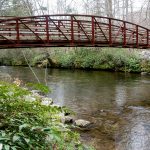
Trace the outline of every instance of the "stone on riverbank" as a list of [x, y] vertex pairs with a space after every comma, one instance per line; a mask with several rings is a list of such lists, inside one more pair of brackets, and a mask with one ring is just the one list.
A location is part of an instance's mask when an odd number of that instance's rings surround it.
[[51, 98], [47, 97], [43, 97], [41, 100], [41, 104], [48, 106], [53, 104], [53, 100]]
[[33, 94], [25, 96], [25, 100], [31, 101], [35, 101], [36, 99], [40, 100], [41, 104], [44, 105], [48, 106], [53, 104], [53, 102], [52, 98], [51, 98], [41, 95], [42, 93], [38, 90], [32, 90], [31, 93]]
[[45, 93], [41, 92], [43, 91], [37, 90], [31, 90], [32, 94], [36, 95], [45, 96]]
[[36, 101], [36, 98], [31, 95], [27, 95], [23, 97], [25, 98], [24, 99], [27, 101], [32, 101], [30, 102]]

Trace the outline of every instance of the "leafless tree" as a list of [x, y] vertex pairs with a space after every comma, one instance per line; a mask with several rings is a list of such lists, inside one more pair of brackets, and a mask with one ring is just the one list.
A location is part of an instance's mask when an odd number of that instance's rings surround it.
[[33, 15], [33, 11], [32, 6], [33, 6], [31, 0], [0, 0], [0, 15], [3, 16], [28, 16]]
[[113, 7], [112, 4], [113, 6], [112, 0], [106, 0], [105, 2], [105, 6], [106, 16], [109, 17], [113, 17], [113, 9], [112, 11]]

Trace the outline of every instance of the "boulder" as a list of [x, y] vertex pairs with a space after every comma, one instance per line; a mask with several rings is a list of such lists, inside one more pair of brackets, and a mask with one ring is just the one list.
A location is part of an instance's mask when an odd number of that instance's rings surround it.
[[24, 98], [26, 101], [32, 101], [30, 102], [35, 101], [36, 101], [36, 98], [31, 95], [25, 95]]
[[70, 124], [74, 122], [74, 119], [70, 116], [63, 116], [61, 120], [62, 120], [62, 123], [66, 124]]
[[35, 94], [39, 93], [38, 94], [42, 93], [38, 90], [32, 90], [30, 91], [34, 94]]
[[35, 96], [37, 99], [41, 99], [45, 97], [42, 95], [41, 95], [40, 91], [36, 90], [32, 90], [31, 92], [34, 98]]
[[37, 94], [41, 96], [44, 96], [45, 94], [39, 90], [31, 90], [32, 94], [37, 95]]
[[89, 127], [87, 126], [91, 125], [91, 122], [81, 119], [77, 119], [79, 120], [75, 120], [75, 125], [79, 127], [84, 128]]
[[141, 75], [149, 75], [149, 73], [147, 72], [141, 72]]
[[62, 107], [61, 106], [56, 104], [53, 104], [50, 106], [60, 108], [61, 110]]
[[7, 73], [4, 73], [0, 72], [0, 81], [4, 81], [11, 82], [12, 80], [11, 76]]

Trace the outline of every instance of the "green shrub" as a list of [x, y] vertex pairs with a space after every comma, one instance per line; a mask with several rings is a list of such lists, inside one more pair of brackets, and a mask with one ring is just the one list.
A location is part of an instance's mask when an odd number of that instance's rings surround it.
[[126, 69], [130, 72], [140, 72], [141, 70], [140, 59], [133, 58], [129, 58], [126, 64]]
[[31, 65], [35, 66], [36, 64], [42, 61], [43, 61], [49, 57], [50, 56], [46, 53], [41, 53], [39, 54], [34, 56], [31, 62]]
[[89, 54], [84, 57], [82, 62], [81, 65], [82, 68], [93, 68], [93, 66], [95, 62], [95, 55], [93, 54]]
[[61, 67], [68, 68], [74, 67], [74, 63], [75, 59], [74, 54], [67, 54], [69, 55], [62, 56], [60, 59], [60, 63]]
[[143, 69], [140, 69], [144, 72], [149, 72], [150, 74], [150, 60], [142, 60], [141, 63], [141, 68]]
[[57, 106], [51, 106], [53, 105], [48, 106], [42, 105], [38, 99], [34, 101], [28, 101], [24, 98], [29, 95], [30, 95], [30, 91], [29, 91], [14, 84], [4, 83], [0, 83], [0, 145], [2, 146], [2, 150], [51, 150], [55, 149], [64, 150], [84, 149], [84, 147], [79, 140], [79, 134], [71, 131], [68, 126], [61, 123], [60, 118], [60, 114], [67, 110], [66, 108], [62, 108]]

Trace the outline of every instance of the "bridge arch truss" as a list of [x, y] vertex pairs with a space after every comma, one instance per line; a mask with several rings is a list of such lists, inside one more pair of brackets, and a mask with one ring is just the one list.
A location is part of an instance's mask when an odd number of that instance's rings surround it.
[[30, 17], [13, 17], [9, 18], [5, 17], [0, 17], [0, 48], [18, 48], [41, 47], [112, 47], [135, 48], [141, 48], [146, 49], [150, 48], [150, 29], [148, 29], [139, 25], [121, 20], [112, 18], [98, 16], [82, 15], [65, 14], [65, 15], [61, 14], [57, 15], [32, 16]]

